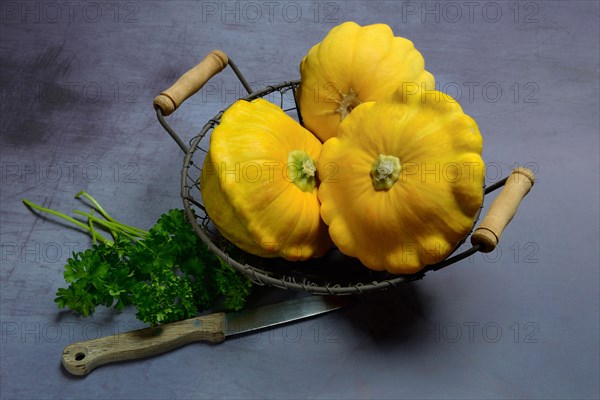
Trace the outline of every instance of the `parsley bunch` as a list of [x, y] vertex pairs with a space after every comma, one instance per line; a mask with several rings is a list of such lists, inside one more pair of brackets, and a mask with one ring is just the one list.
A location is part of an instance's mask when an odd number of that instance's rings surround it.
[[[183, 209], [173, 209], [162, 215], [150, 230], [146, 231], [118, 222], [107, 213], [93, 197], [82, 191], [74, 197], [86, 197], [103, 218], [94, 215], [93, 210], [87, 213], [75, 209], [74, 213], [87, 218], [87, 224], [70, 216], [41, 206], [24, 199], [25, 205], [42, 212], [46, 212], [67, 220], [88, 232], [94, 241], [91, 248], [71, 255], [65, 267], [64, 278], [69, 287], [57, 289], [55, 301], [60, 308], [68, 308], [86, 317], [93, 314], [97, 306], [113, 307], [118, 311], [130, 305], [136, 306], [138, 319], [153, 326], [193, 317], [199, 312], [211, 308], [220, 298], [227, 310], [239, 310], [243, 307], [252, 287], [251, 282], [214, 254], [207, 247], [195, 234], [186, 220]], [[96, 225], [111, 233], [113, 240], [108, 239], [97, 230]]]

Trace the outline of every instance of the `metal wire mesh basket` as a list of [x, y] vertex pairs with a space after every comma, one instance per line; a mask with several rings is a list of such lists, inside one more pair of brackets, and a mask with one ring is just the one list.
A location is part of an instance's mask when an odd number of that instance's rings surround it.
[[[183, 151], [184, 155], [181, 177], [181, 195], [186, 216], [194, 231], [210, 250], [258, 285], [267, 285], [285, 289], [299, 290], [322, 295], [349, 295], [384, 289], [423, 278], [426, 273], [446, 267], [481, 251], [486, 252], [493, 250], [504, 228], [512, 218], [521, 200], [529, 190], [535, 179], [532, 172], [520, 167], [510, 176], [484, 188], [484, 195], [506, 185], [488, 212], [493, 221], [486, 224], [487, 217], [471, 237], [471, 246], [466, 245], [466, 238], [458, 244], [451, 255], [439, 263], [427, 266], [417, 273], [408, 275], [395, 275], [385, 272], [374, 271], [365, 267], [356, 259], [346, 256], [334, 248], [322, 258], [305, 261], [289, 261], [277, 258], [263, 258], [242, 251], [225, 239], [212, 224], [203, 205], [200, 184], [201, 166], [205, 155], [208, 151], [208, 138], [211, 132], [220, 122], [221, 117], [227, 108], [221, 111], [207, 122], [196, 136], [186, 144], [163, 117], [171, 114], [184, 101], [202, 88], [209, 79], [227, 66], [231, 68], [248, 93], [243, 100], [266, 99], [278, 105], [287, 113], [302, 124], [301, 112], [296, 101], [296, 91], [300, 82], [296, 80], [283, 82], [254, 91], [250, 86], [234, 62], [221, 51], [215, 50], [196, 66], [187, 72], [172, 86], [155, 98], [154, 105], [158, 120]], [[479, 212], [473, 224], [479, 219]]]

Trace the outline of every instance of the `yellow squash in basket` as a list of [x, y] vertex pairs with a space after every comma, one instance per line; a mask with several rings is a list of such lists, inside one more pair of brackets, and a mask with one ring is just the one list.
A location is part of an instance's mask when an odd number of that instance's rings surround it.
[[318, 191], [322, 218], [329, 227], [329, 233], [335, 245], [346, 255], [357, 257], [366, 266], [374, 270], [386, 270], [392, 273], [416, 273], [425, 266], [444, 260], [470, 231], [483, 200], [484, 164], [481, 157], [482, 139], [475, 121], [465, 114], [458, 103], [449, 96], [437, 91], [429, 91], [408, 95], [399, 91], [394, 96], [382, 101], [364, 103], [355, 108], [341, 123], [336, 136], [324, 143], [319, 160], [321, 184]]
[[313, 135], [275, 105], [262, 99], [252, 101], [238, 100], [222, 115], [220, 123], [212, 132], [209, 149], [203, 165], [200, 181], [202, 197], [207, 213], [222, 235], [236, 246], [249, 253], [264, 257], [281, 257], [291, 260], [303, 260], [323, 255], [331, 246], [326, 227], [320, 217], [320, 206], [317, 194], [317, 162], [322, 145]]
[[338, 125], [357, 106], [363, 102], [379, 100], [400, 88], [412, 93], [417, 89], [434, 89], [435, 82], [433, 75], [424, 69], [424, 58], [409, 39], [395, 36], [390, 27], [384, 24], [375, 24], [362, 27], [353, 22], [345, 22], [333, 28], [321, 42], [312, 47], [300, 64], [300, 85], [298, 93], [299, 104], [305, 126], [323, 142], [335, 135]]

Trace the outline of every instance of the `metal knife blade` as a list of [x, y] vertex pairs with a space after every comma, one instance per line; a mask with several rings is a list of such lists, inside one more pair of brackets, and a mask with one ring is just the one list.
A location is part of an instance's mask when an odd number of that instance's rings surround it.
[[221, 342], [228, 336], [249, 332], [311, 317], [338, 309], [350, 303], [350, 299], [343, 296], [312, 296], [231, 313], [217, 313], [176, 322], [71, 344], [65, 347], [62, 356], [63, 366], [71, 373], [77, 375], [86, 375], [97, 367], [108, 363], [136, 359], [158, 355], [196, 341]]
[[225, 336], [240, 334], [271, 327], [301, 319], [307, 318], [332, 311], [341, 308], [349, 303], [349, 299], [344, 297], [336, 296], [312, 296], [273, 304], [251, 309], [235, 312], [225, 314], [225, 323], [224, 330]]

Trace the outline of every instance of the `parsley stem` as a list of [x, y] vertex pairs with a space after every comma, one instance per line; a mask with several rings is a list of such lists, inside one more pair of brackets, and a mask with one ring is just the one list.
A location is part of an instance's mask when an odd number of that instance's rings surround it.
[[143, 230], [135, 227], [118, 222], [114, 221], [124, 230], [126, 230], [138, 237], [144, 238], [148, 235], [148, 231]]
[[92, 241], [94, 245], [97, 244], [97, 237], [96, 232], [93, 226], [93, 222], [89, 219], [88, 220], [88, 224], [92, 238]]
[[[28, 206], [41, 212], [45, 212], [56, 216], [66, 220], [83, 229], [90, 233], [93, 233], [89, 226], [63, 213], [44, 207], [34, 203], [27, 199], [21, 200]], [[104, 243], [109, 241], [103, 236], [99, 234], [95, 234], [97, 239]]]
[[131, 231], [128, 227], [120, 223], [101, 219], [95, 216], [90, 213], [86, 213], [78, 210], [74, 210], [73, 212], [79, 215], [85, 216], [91, 221], [108, 229], [111, 233], [114, 238], [118, 234], [122, 234], [128, 237], [133, 240], [145, 237], [145, 235], [140, 235], [138, 230]]
[[115, 222], [114, 218], [112, 218], [94, 198], [86, 192], [84, 191], [79, 191], [75, 196], [76, 199], [78, 199], [82, 196], [88, 199], [93, 205], [106, 219], [110, 221]]
[[84, 191], [79, 191], [74, 197], [78, 199], [82, 196], [88, 199], [93, 205], [102, 215], [105, 219], [113, 223], [118, 224], [118, 226], [128, 231], [134, 235], [139, 237], [143, 237], [147, 236], [148, 232], [138, 228], [119, 222], [108, 214], [94, 197]]
[[72, 211], [76, 214], [88, 217], [88, 223], [91, 227], [91, 232], [93, 236], [95, 234], [95, 230], [93, 227], [93, 223], [95, 222], [109, 229], [110, 233], [113, 237], [113, 239], [116, 239], [116, 236], [117, 232], [109, 227], [101, 223], [104, 222], [98, 218], [93, 216], [94, 210], [90, 210], [89, 214], [78, 210], [76, 210]]

